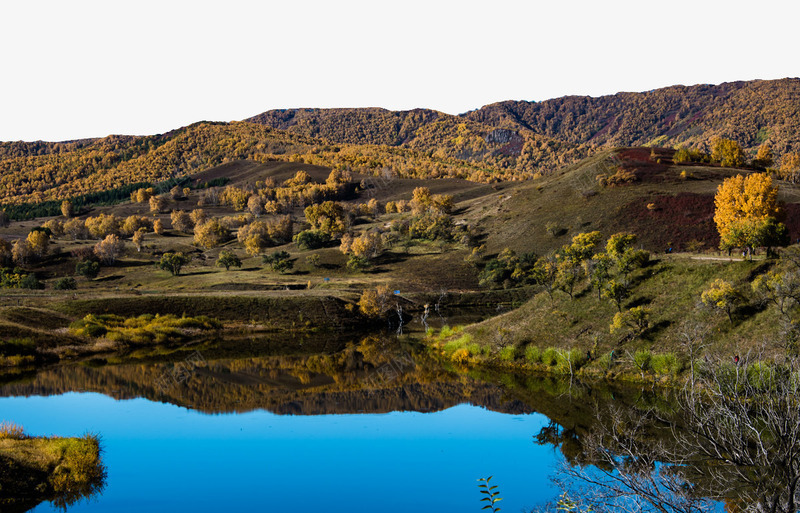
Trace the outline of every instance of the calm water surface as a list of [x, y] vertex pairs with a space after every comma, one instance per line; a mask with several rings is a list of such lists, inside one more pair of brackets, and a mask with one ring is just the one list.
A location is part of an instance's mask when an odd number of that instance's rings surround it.
[[[277, 511], [419, 511], [460, 512], [481, 510], [477, 479], [492, 475], [503, 496], [503, 510], [509, 512], [529, 509], [558, 495], [548, 478], [558, 457], [552, 446], [537, 445], [533, 438], [550, 419], [504, 399], [500, 389], [460, 378], [449, 380], [423, 364], [402, 367], [400, 375], [386, 373], [387, 363], [362, 344], [357, 350], [329, 352], [349, 356], [324, 360], [330, 369], [307, 355], [212, 359], [165, 395], [154, 391], [152, 382], [176, 362], [63, 367], [0, 387], [0, 417], [23, 425], [28, 433], [73, 436], [87, 432], [101, 433], [108, 476], [104, 493], [69, 508], [74, 512]], [[58, 511], [46, 502], [31, 511]], [[298, 367], [316, 369], [299, 380]], [[355, 357], [356, 369], [344, 370]]]

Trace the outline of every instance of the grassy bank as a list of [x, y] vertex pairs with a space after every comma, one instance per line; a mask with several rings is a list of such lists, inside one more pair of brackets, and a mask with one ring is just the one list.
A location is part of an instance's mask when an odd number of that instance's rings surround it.
[[[449, 328], [427, 334], [428, 344], [440, 357], [462, 366], [484, 366], [520, 372], [543, 372], [565, 376], [666, 383], [683, 381], [692, 371], [692, 366], [707, 356], [732, 361], [736, 355], [756, 355], [763, 360], [775, 360], [797, 349], [780, 329], [782, 316], [776, 307], [754, 292], [753, 283], [762, 275], [783, 269], [785, 264], [779, 260], [722, 262], [675, 257], [654, 261], [632, 275], [630, 295], [617, 307], [614, 301], [601, 296], [586, 283], [580, 285], [573, 297], [559, 291], [540, 292], [519, 308], [473, 325]], [[730, 316], [722, 309], [702, 302], [702, 295], [715, 281], [725, 279], [734, 290]], [[638, 307], [647, 314], [639, 325], [626, 316]]]
[[38, 437], [26, 435], [21, 427], [8, 422], [0, 424], [0, 487], [3, 491], [0, 500], [1, 511], [26, 511], [42, 501], [51, 501], [58, 507], [65, 507], [97, 492], [103, 488], [106, 477], [106, 470], [101, 461], [101, 448], [98, 436], [88, 434], [78, 438]]

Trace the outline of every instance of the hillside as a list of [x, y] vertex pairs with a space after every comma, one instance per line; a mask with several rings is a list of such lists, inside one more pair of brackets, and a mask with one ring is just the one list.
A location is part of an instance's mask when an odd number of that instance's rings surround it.
[[[672, 164], [672, 150], [640, 148], [606, 150], [544, 178], [524, 183], [499, 193], [499, 201], [491, 202], [476, 200], [471, 206], [467, 221], [480, 226], [488, 233], [487, 247], [490, 252], [500, 252], [505, 246], [520, 252], [534, 251], [542, 254], [560, 247], [577, 233], [598, 230], [607, 236], [620, 231], [627, 231], [638, 234], [640, 246], [652, 252], [661, 253], [671, 247], [676, 251], [717, 250], [719, 238], [714, 221], [714, 195], [724, 178], [753, 171], [696, 164]], [[785, 203], [783, 221], [789, 229], [791, 240], [800, 239], [800, 207], [797, 203], [797, 185], [780, 183], [780, 199]], [[626, 176], [628, 181], [614, 185], [601, 185], [597, 177]]]
[[240, 160], [298, 162], [374, 175], [389, 174], [407, 179], [458, 178], [485, 183], [528, 179], [549, 174], [605, 148], [632, 146], [689, 146], [705, 149], [714, 136], [736, 139], [751, 157], [760, 143], [769, 141], [777, 158], [800, 147], [800, 78], [685, 87], [677, 86], [641, 93], [625, 93], [597, 98], [567, 97], [539, 102], [506, 101], [457, 116], [424, 109], [396, 112], [379, 109], [297, 109], [266, 112], [242, 122], [226, 123], [201, 122], [163, 134], [148, 136], [119, 136], [63, 142], [0, 142], [0, 205], [18, 205], [60, 200], [140, 184], [150, 185], [190, 176], [226, 162]]
[[800, 78], [782, 80], [734, 82], [717, 85], [674, 86], [641, 93], [621, 93], [596, 98], [572, 96], [537, 102], [509, 101], [493, 104], [463, 115], [467, 119], [498, 127], [527, 130], [573, 144], [586, 143], [604, 147], [649, 145], [664, 146], [686, 145], [702, 147], [715, 136], [734, 139], [747, 149], [753, 150], [768, 139], [778, 154], [797, 149], [800, 142]]
[[395, 112], [379, 109], [292, 109], [266, 112], [246, 120], [304, 135], [324, 138], [332, 143], [375, 144], [399, 146], [515, 170], [520, 173], [547, 173], [587, 156], [597, 149], [626, 146], [668, 146], [685, 145], [706, 149], [709, 141], [716, 136], [731, 138], [752, 154], [762, 142], [769, 141], [778, 155], [800, 149], [800, 79], [738, 82], [715, 85], [674, 86], [641, 93], [623, 93], [595, 98], [574, 96], [553, 99], [540, 102], [508, 101], [493, 104], [456, 116], [423, 109]]

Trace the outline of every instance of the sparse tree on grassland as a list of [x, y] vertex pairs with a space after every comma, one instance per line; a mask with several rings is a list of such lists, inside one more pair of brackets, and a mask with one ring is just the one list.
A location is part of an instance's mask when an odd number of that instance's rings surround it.
[[735, 307], [739, 300], [739, 294], [731, 283], [718, 277], [701, 295], [701, 302], [708, 307], [718, 311], [725, 312], [732, 324], [732, 314]]
[[100, 266], [99, 262], [92, 260], [84, 260], [76, 263], [76, 267], [75, 271], [77, 275], [83, 276], [87, 278], [87, 280], [91, 280], [98, 275], [100, 270]]
[[111, 234], [104, 237], [106, 238], [94, 246], [94, 254], [104, 263], [110, 265], [114, 264], [119, 257], [124, 253], [124, 241], [120, 239], [117, 235]]
[[120, 218], [113, 214], [108, 215], [102, 213], [95, 217], [86, 218], [85, 225], [92, 238], [101, 239], [109, 235], [119, 235], [122, 227], [122, 222]]
[[777, 196], [778, 188], [774, 186], [769, 175], [761, 173], [755, 173], [747, 176], [739, 175], [726, 179], [718, 188], [715, 198], [716, 209], [714, 218], [721, 240], [721, 247], [725, 249], [736, 247], [747, 247], [751, 248], [758, 244], [759, 235], [768, 235], [770, 231], [780, 230], [776, 225], [773, 230], [770, 225], [769, 218], [775, 218], [778, 214]]
[[262, 259], [265, 264], [269, 265], [272, 270], [280, 273], [284, 273], [293, 268], [294, 263], [289, 253], [285, 251], [277, 251], [269, 255], [265, 255]]
[[311, 224], [312, 228], [322, 230], [332, 235], [338, 235], [345, 232], [350, 223], [344, 208], [340, 203], [331, 201], [325, 201], [323, 203], [306, 207], [304, 211], [307, 221]]
[[48, 253], [50, 238], [46, 230], [36, 230], [29, 233], [26, 239], [27, 244], [33, 258], [40, 259], [44, 257]]
[[160, 196], [152, 196], [149, 200], [149, 204], [151, 213], [162, 213], [167, 207], [167, 203], [166, 199]]
[[618, 279], [607, 280], [603, 293], [604, 296], [614, 302], [620, 313], [622, 310], [622, 304], [630, 295], [630, 288], [627, 281]]
[[191, 262], [191, 256], [179, 252], [177, 253], [165, 253], [161, 258], [157, 265], [160, 269], [168, 271], [174, 276], [178, 276], [184, 266]]
[[264, 212], [264, 202], [262, 198], [258, 195], [254, 194], [248, 199], [247, 206], [248, 211], [256, 218], [260, 217]]
[[305, 170], [300, 170], [291, 178], [285, 181], [284, 185], [291, 188], [296, 187], [300, 187], [307, 184], [311, 183], [312, 180], [309, 174]]
[[759, 146], [755, 160], [753, 161], [753, 165], [762, 168], [766, 168], [771, 167], [774, 163], [774, 157], [772, 149], [768, 142], [764, 142]]
[[386, 314], [390, 309], [390, 302], [392, 295], [392, 291], [390, 287], [386, 285], [380, 285], [374, 289], [367, 289], [363, 291], [358, 303], [359, 311], [367, 317], [374, 318], [380, 317]]
[[24, 265], [30, 262], [34, 255], [27, 241], [28, 240], [18, 239], [13, 243], [11, 252], [13, 262], [18, 265]]
[[131, 215], [125, 219], [122, 225], [121, 233], [126, 236], [131, 236], [140, 230], [146, 231], [152, 228], [152, 222], [146, 217], [135, 215]]
[[153, 222], [153, 231], [158, 235], [163, 235], [165, 231], [164, 225], [162, 220], [160, 219], [155, 219]]
[[170, 191], [170, 195], [173, 200], [180, 200], [185, 199], [184, 190], [180, 185], [175, 185]]
[[352, 175], [349, 171], [338, 169], [333, 169], [330, 173], [326, 180], [326, 185], [336, 186], [347, 183], [352, 181]]
[[345, 254], [351, 254], [357, 257], [370, 260], [378, 256], [383, 248], [383, 243], [381, 234], [376, 231], [368, 231], [356, 237], [346, 234], [341, 238], [340, 251]]
[[202, 224], [207, 220], [206, 212], [202, 209], [195, 209], [191, 211], [190, 216], [191, 220], [195, 226]]
[[0, 227], [5, 227], [9, 226], [10, 222], [10, 219], [8, 215], [5, 211], [6, 210], [0, 210]]
[[231, 251], [224, 250], [219, 253], [218, 259], [215, 265], [218, 267], [225, 267], [227, 272], [231, 267], [236, 267], [241, 268], [242, 264], [241, 260], [235, 253]]
[[0, 237], [0, 266], [4, 265], [9, 262], [12, 258], [12, 245], [6, 240]]
[[306, 262], [310, 265], [316, 268], [320, 267], [321, 265], [321, 257], [317, 254], [313, 254], [306, 257]]
[[794, 152], [783, 155], [779, 172], [780, 178], [792, 183], [798, 183], [800, 180], [800, 152]]
[[141, 188], [131, 193], [131, 201], [137, 203], [142, 203], [149, 202], [150, 198], [154, 196], [155, 192], [153, 188]]
[[136, 248], [137, 252], [141, 252], [144, 245], [145, 235], [146, 232], [144, 228], [142, 228], [133, 233], [132, 241]]
[[53, 218], [43, 223], [42, 227], [50, 230], [51, 235], [54, 239], [60, 237], [64, 235], [64, 224], [61, 219], [57, 218]]

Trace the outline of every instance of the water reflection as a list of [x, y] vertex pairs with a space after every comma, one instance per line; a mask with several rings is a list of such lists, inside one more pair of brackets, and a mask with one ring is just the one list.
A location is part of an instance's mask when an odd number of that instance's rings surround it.
[[541, 429], [535, 438], [538, 443], [560, 447], [565, 459], [556, 480], [577, 503], [596, 511], [656, 511], [695, 512], [711, 510], [723, 502], [729, 511], [788, 513], [797, 511], [800, 494], [800, 375], [798, 361], [789, 359], [779, 364], [743, 361], [737, 365], [706, 361], [698, 386], [677, 392], [656, 406], [641, 404], [626, 408], [615, 402], [594, 404], [594, 412], [587, 427], [575, 429], [552, 422]]
[[393, 411], [438, 411], [465, 402], [508, 413], [527, 413], [531, 410], [518, 402], [505, 397], [501, 388], [494, 384], [476, 380], [444, 368], [429, 356], [423, 348], [412, 340], [369, 336], [354, 342], [345, 339], [307, 338], [287, 343], [286, 339], [246, 339], [204, 343], [171, 349], [162, 348], [45, 369], [20, 379], [15, 379], [0, 388], [0, 396], [53, 395], [78, 391], [97, 392], [119, 399], [143, 398], [182, 406], [207, 413], [243, 412], [261, 409], [280, 414], [307, 415], [354, 413], [385, 413]]
[[[59, 365], [20, 375], [1, 376], [0, 397], [54, 396], [71, 392], [95, 392], [117, 399], [148, 399], [143, 415], [153, 415], [153, 433], [168, 429], [153, 405], [169, 404], [208, 414], [232, 414], [237, 423], [245, 418], [243, 413], [264, 410], [281, 417], [401, 412], [439, 412], [466, 403], [504, 414], [544, 413], [548, 420], [526, 435], [540, 447], [557, 448], [565, 465], [556, 474], [557, 483], [578, 503], [596, 510], [610, 510], [694, 512], [717, 508], [720, 500], [737, 511], [791, 512], [796, 510], [800, 465], [800, 410], [796, 399], [800, 380], [795, 363], [789, 360], [781, 367], [765, 367], [743, 362], [737, 367], [706, 365], [698, 386], [679, 394], [598, 384], [589, 385], [545, 377], [524, 376], [453, 368], [438, 362], [414, 338], [369, 336], [354, 340], [328, 336], [299, 338], [248, 338], [200, 341], [184, 346], [140, 349], [108, 357]], [[490, 474], [493, 462], [488, 458], [465, 484], [474, 487], [474, 479]], [[239, 428], [227, 426], [217, 444], [228, 444]], [[300, 458], [306, 444], [301, 443], [282, 455], [287, 459]], [[485, 453], [485, 447], [467, 446], [465, 456]], [[504, 435], [500, 432], [488, 432], [480, 444]], [[408, 466], [425, 467], [431, 455]], [[192, 426], [205, 424], [206, 419], [191, 418]], [[497, 475], [498, 483], [508, 492], [507, 482]], [[378, 429], [369, 423], [356, 429]], [[113, 433], [117, 427], [99, 422]], [[270, 444], [270, 458], [279, 450]], [[457, 460], [456, 466], [466, 467], [464, 460]], [[174, 444], [176, 434], [164, 441]], [[340, 459], [354, 456], [336, 453]], [[318, 451], [331, 449], [319, 444]]]

